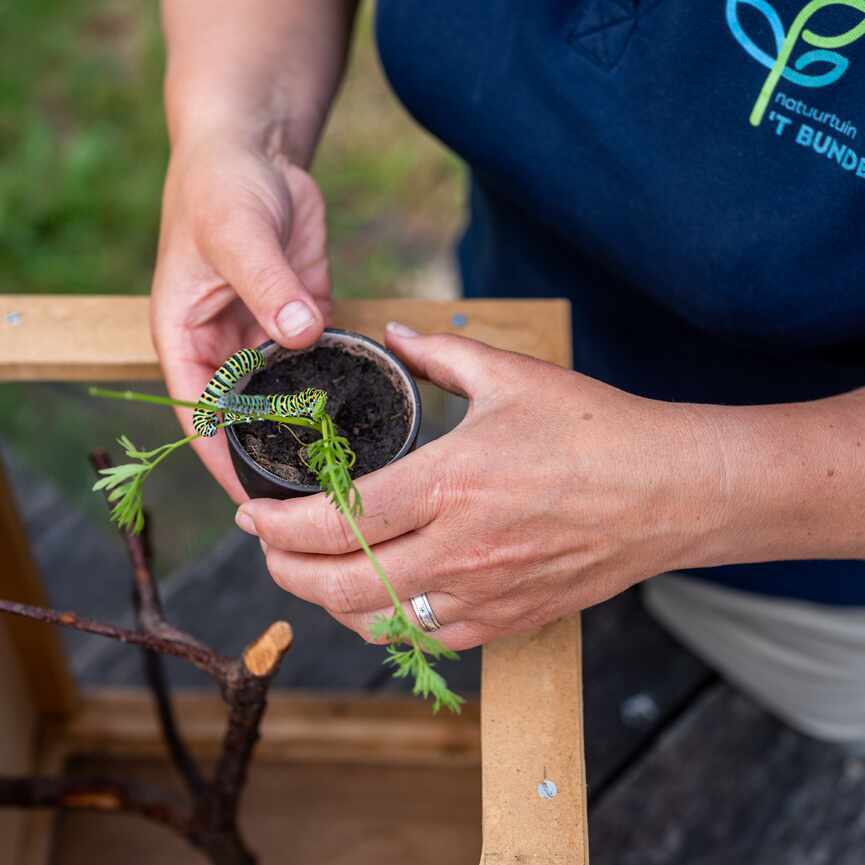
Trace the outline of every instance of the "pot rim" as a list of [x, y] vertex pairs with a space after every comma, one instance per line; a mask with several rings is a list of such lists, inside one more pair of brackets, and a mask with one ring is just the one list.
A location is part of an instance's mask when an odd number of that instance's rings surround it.
[[[409, 404], [411, 415], [408, 431], [405, 440], [398, 451], [384, 465], [389, 465], [409, 453], [418, 435], [421, 420], [420, 397], [416, 382], [400, 359], [383, 345], [363, 334], [344, 329], [327, 327], [321, 337], [332, 336], [336, 344], [360, 344], [379, 357], [404, 385], [404, 394]], [[301, 494], [312, 494], [320, 492], [319, 486], [290, 482], [257, 463], [241, 444], [233, 425], [225, 429], [228, 445], [247, 466], [267, 480], [285, 490]], [[305, 349], [287, 349], [269, 339], [256, 347], [267, 356], [277, 350], [299, 355], [322, 344], [322, 339]], [[248, 375], [238, 380], [232, 390], [245, 387], [252, 375]]]

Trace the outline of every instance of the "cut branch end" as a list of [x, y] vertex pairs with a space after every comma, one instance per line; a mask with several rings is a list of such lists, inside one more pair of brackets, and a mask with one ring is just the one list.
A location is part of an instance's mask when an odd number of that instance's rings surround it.
[[252, 675], [260, 678], [273, 675], [282, 659], [293, 643], [293, 632], [289, 624], [284, 621], [277, 621], [272, 624], [259, 638], [246, 649], [243, 655], [243, 660], [247, 669]]

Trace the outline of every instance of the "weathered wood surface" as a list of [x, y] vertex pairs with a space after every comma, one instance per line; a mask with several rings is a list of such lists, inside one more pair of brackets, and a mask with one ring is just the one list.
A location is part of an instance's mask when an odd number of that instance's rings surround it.
[[860, 865], [865, 859], [865, 758], [847, 755], [840, 747], [817, 742], [793, 732], [726, 685], [718, 685], [663, 735], [657, 746], [631, 769], [591, 812], [593, 862], [597, 865], [819, 865]]
[[631, 590], [583, 613], [584, 648], [583, 652], [588, 788], [590, 804], [599, 797], [652, 746], [653, 742], [715, 677], [705, 665], [684, 648], [647, 614], [638, 590]]
[[[149, 297], [38, 295], [0, 295], [0, 380], [138, 380], [162, 378], [149, 333]], [[494, 345], [560, 363], [569, 355], [570, 333], [568, 303], [552, 300], [500, 301], [444, 301], [397, 299], [389, 300], [341, 300], [336, 304], [332, 325], [362, 332], [382, 341], [387, 320], [398, 320], [423, 332], [440, 331], [458, 332]]]

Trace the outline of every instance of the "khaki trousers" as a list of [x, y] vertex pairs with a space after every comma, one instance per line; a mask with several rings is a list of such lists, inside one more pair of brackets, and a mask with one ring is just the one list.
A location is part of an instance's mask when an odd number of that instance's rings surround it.
[[861, 608], [841, 608], [751, 594], [672, 574], [655, 577], [644, 585], [646, 607], [671, 633], [730, 681], [797, 730], [823, 740], [842, 743], [865, 743], [865, 611]]

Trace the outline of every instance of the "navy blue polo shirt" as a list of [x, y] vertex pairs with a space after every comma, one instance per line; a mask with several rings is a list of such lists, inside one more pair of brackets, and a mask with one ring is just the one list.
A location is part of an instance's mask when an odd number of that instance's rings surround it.
[[[398, 95], [418, 121], [466, 160], [471, 174], [470, 219], [458, 251], [466, 296], [567, 296], [573, 304], [575, 368], [623, 389], [655, 399], [723, 404], [755, 404], [813, 400], [865, 385], [865, 0], [826, 0], [821, 9], [802, 0], [582, 0], [573, 3], [550, 0], [379, 0], [376, 28], [383, 65]], [[772, 563], [701, 570], [693, 575], [746, 590], [841, 605], [865, 605], [865, 561]]]

